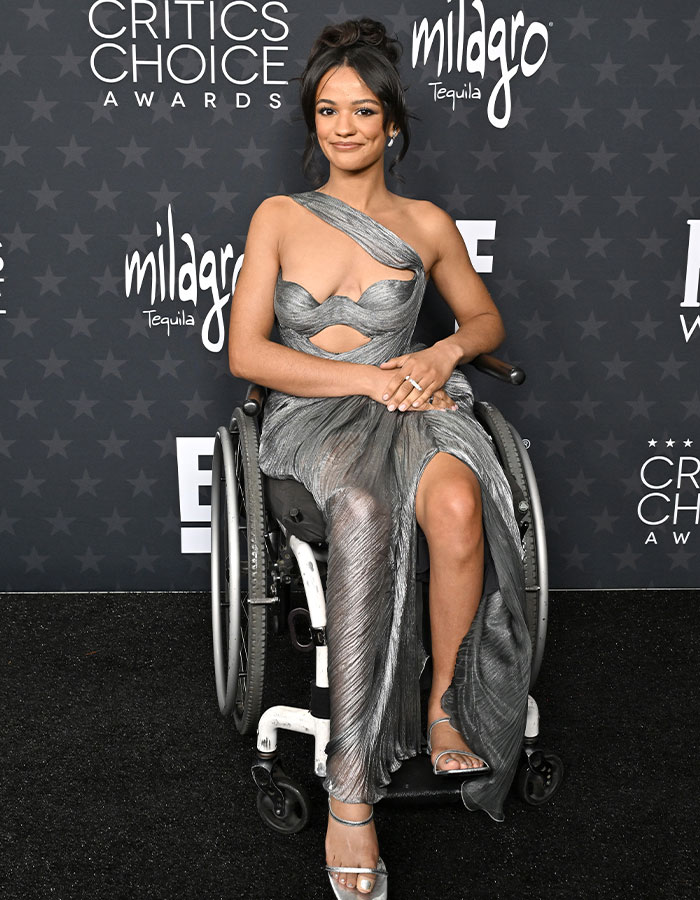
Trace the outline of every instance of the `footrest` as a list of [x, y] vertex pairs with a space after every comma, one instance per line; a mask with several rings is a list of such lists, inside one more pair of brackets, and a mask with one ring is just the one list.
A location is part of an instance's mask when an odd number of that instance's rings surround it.
[[422, 754], [403, 762], [399, 770], [393, 774], [392, 779], [387, 788], [387, 795], [381, 802], [410, 803], [424, 805], [443, 805], [452, 801], [461, 802], [461, 785], [463, 780], [454, 776], [447, 778], [434, 775], [428, 754]]

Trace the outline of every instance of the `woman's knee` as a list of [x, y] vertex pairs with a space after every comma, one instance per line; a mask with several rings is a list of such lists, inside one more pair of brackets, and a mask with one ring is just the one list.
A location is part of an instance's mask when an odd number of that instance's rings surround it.
[[389, 526], [391, 522], [391, 510], [388, 500], [376, 493], [365, 488], [352, 486], [341, 488], [333, 498], [334, 514], [345, 528], [353, 530], [357, 529], [370, 528], [380, 530]]
[[446, 534], [470, 535], [476, 540], [482, 533], [482, 506], [480, 486], [476, 476], [461, 478], [435, 487], [425, 499], [422, 528], [429, 542], [432, 537], [444, 538]]

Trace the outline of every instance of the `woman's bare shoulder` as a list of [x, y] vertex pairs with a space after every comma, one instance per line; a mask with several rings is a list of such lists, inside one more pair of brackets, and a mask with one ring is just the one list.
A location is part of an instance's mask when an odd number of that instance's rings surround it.
[[445, 210], [431, 201], [411, 198], [399, 198], [400, 202], [397, 206], [397, 212], [401, 215], [403, 223], [403, 231], [409, 238], [409, 242], [422, 254], [427, 272], [440, 255], [440, 249], [443, 244], [459, 234], [453, 219]]
[[253, 216], [257, 221], [268, 223], [278, 221], [280, 217], [286, 217], [296, 204], [289, 195], [281, 194], [269, 196], [262, 200], [254, 211]]
[[282, 194], [268, 196], [262, 200], [252, 214], [249, 224], [247, 243], [254, 243], [261, 246], [273, 247], [278, 251], [282, 241], [293, 227], [294, 208], [297, 204], [289, 196]]
[[429, 200], [411, 199], [407, 201], [406, 212], [413, 217], [415, 221], [422, 222], [429, 227], [441, 226], [444, 227], [454, 224], [452, 217], [442, 208]]
[[411, 223], [411, 228], [427, 237], [432, 234], [448, 231], [456, 227], [452, 218], [445, 210], [431, 201], [397, 196], [396, 210], [406, 220]]

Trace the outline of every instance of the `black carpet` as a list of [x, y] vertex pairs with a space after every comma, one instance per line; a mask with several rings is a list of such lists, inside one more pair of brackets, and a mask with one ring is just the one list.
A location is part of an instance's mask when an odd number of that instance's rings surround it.
[[[236, 898], [332, 900], [324, 870], [325, 796], [312, 770], [313, 744], [309, 737], [282, 732], [279, 745], [287, 772], [307, 786], [313, 802], [312, 822], [303, 832], [286, 838], [269, 830], [258, 817], [249, 769], [254, 744], [219, 714], [214, 691], [208, 597], [192, 595], [3, 596], [2, 816], [0, 826], [2, 898], [43, 898]], [[554, 593], [545, 658], [534, 694], [540, 707], [543, 746], [560, 754], [567, 768], [564, 784], [548, 804], [535, 809], [510, 796], [502, 825], [458, 805], [433, 808], [376, 807], [380, 848], [390, 873], [391, 899], [459, 900], [473, 898], [687, 898], [700, 896], [698, 721], [698, 591]], [[306, 705], [313, 658], [293, 652], [285, 636], [271, 641], [267, 704]]]

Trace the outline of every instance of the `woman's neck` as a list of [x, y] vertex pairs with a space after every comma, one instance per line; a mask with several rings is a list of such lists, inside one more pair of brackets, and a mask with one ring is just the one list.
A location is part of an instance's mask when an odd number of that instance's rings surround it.
[[326, 183], [321, 186], [320, 191], [334, 196], [361, 211], [369, 213], [372, 207], [380, 206], [391, 196], [386, 186], [383, 170], [373, 173], [352, 173], [332, 170]]

